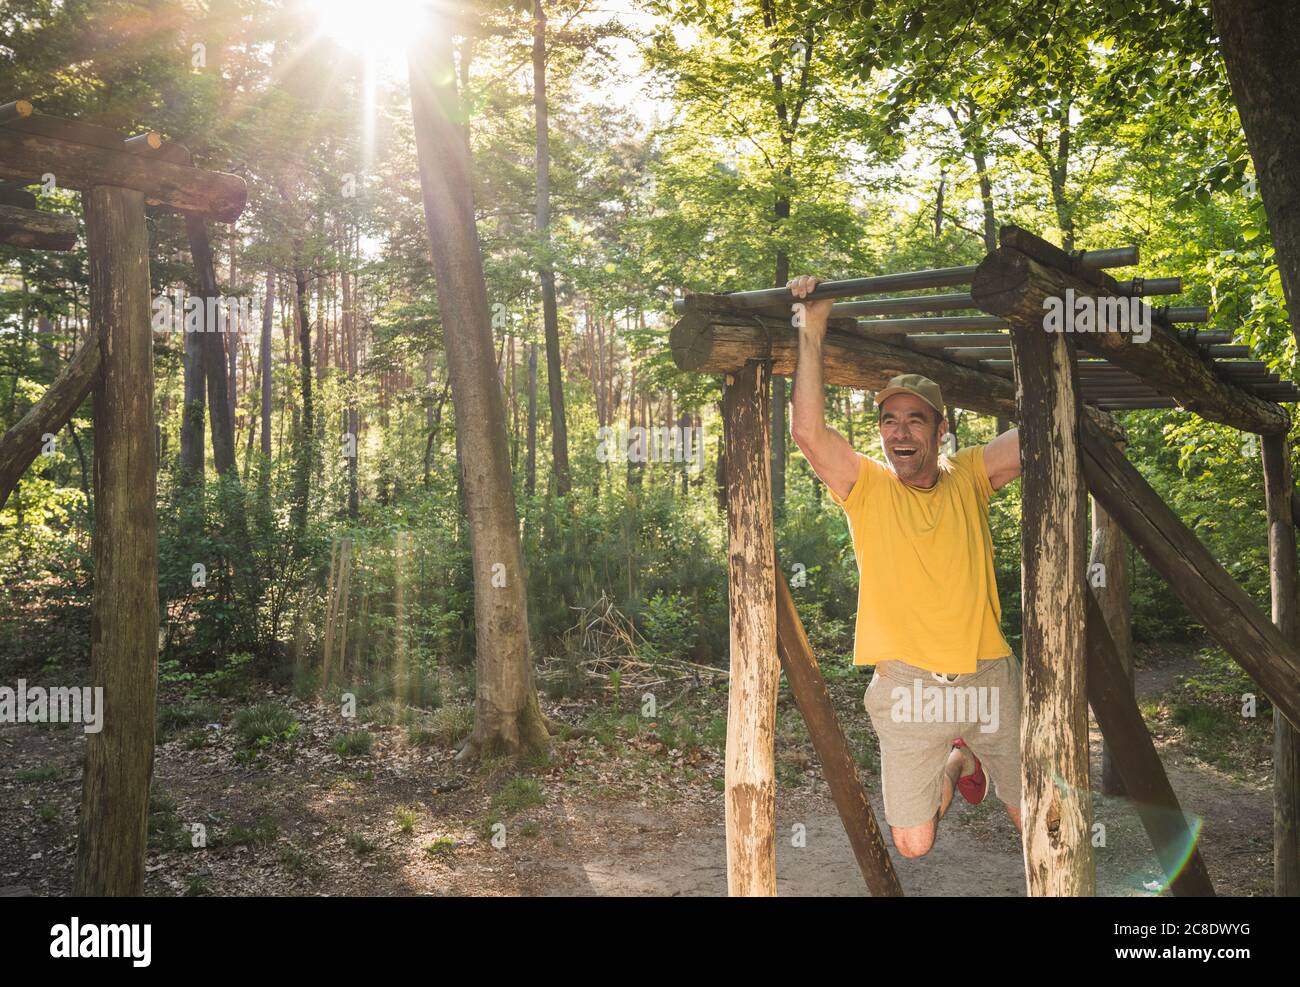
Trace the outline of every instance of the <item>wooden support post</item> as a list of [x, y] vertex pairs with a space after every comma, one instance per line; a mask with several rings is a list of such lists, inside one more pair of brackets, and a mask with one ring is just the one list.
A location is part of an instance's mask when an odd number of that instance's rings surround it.
[[63, 370], [38, 401], [21, 419], [0, 437], [0, 508], [43, 447], [46, 435], [56, 434], [75, 413], [85, 399], [98, 375], [101, 357], [98, 339], [92, 334], [81, 346], [67, 367]]
[[1086, 505], [1079, 458], [1078, 425], [1082, 415], [1073, 363], [1072, 341], [1026, 319], [1012, 331], [1022, 466], [1022, 571], [1024, 695], [1021, 734], [1024, 857], [1030, 896], [1091, 896], [1096, 893], [1092, 846], [1085, 669]]
[[1084, 472], [1090, 491], [1122, 528], [1124, 533], [1217, 643], [1250, 674], [1293, 726], [1300, 722], [1300, 651], [1260, 612], [1259, 608], [1110, 441], [1086, 420], [1082, 431]]
[[[1291, 472], [1289, 444], [1285, 436], [1263, 435], [1261, 439], [1268, 521], [1269, 562], [1273, 620], [1281, 634], [1293, 645], [1300, 643], [1300, 621], [1297, 614], [1296, 534], [1291, 515], [1291, 499], [1294, 489]], [[1290, 722], [1274, 710], [1274, 895], [1292, 897], [1300, 894], [1300, 737]]]
[[101, 345], [101, 371], [94, 398], [95, 582], [91, 638], [91, 682], [102, 690], [102, 730], [87, 736], [74, 891], [77, 896], [140, 895], [143, 891], [147, 811], [153, 758], [159, 617], [157, 524], [155, 500], [156, 461], [149, 260], [143, 192], [99, 186], [83, 194], [88, 244], [92, 331]]
[[846, 740], [837, 720], [830, 697], [783, 574], [775, 571], [777, 650], [791, 691], [804, 719], [842, 822], [865, 880], [874, 897], [902, 897], [902, 889]]
[[1095, 589], [1087, 598], [1087, 696], [1114, 759], [1115, 768], [1147, 832], [1175, 896], [1211, 896], [1215, 892], [1196, 844], [1197, 833], [1189, 826], [1165, 772], [1135, 700], [1129, 678], [1100, 602], [1100, 595]]
[[729, 550], [730, 678], [725, 773], [725, 808], [729, 894], [735, 896], [773, 896], [776, 890], [774, 741], [779, 672], [776, 631], [775, 558], [769, 453], [769, 366], [753, 361], [727, 377], [723, 392]]
[[[1091, 501], [1092, 541], [1089, 569], [1089, 580], [1117, 653], [1131, 692], [1135, 681], [1126, 547], [1122, 531], [1094, 497]], [[1105, 741], [1102, 751], [1102, 793], [1111, 796], [1125, 796], [1122, 779], [1115, 764], [1113, 746]], [[1125, 444], [1119, 443], [1118, 447], [1122, 452]]]

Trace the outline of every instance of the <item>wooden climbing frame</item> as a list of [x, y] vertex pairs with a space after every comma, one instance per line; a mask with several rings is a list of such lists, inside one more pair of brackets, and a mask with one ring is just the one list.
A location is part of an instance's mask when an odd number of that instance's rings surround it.
[[[969, 287], [961, 290], [834, 303], [823, 349], [825, 383], [877, 391], [899, 373], [921, 373], [940, 384], [950, 405], [1020, 423], [1023, 495], [1022, 525], [1023, 676], [1022, 757], [1024, 848], [1029, 895], [1092, 895], [1096, 889], [1087, 735], [1089, 703], [1107, 741], [1107, 758], [1129, 798], [1133, 800], [1175, 895], [1212, 895], [1208, 870], [1136, 706], [1127, 659], [1127, 623], [1107, 617], [1115, 602], [1088, 584], [1087, 492], [1219, 643], [1259, 684], [1276, 708], [1275, 845], [1278, 894], [1297, 880], [1295, 724], [1300, 723], [1300, 651], [1297, 647], [1295, 525], [1300, 500], [1291, 485], [1285, 441], [1291, 417], [1280, 403], [1300, 400], [1300, 392], [1230, 341], [1231, 333], [1195, 328], [1209, 320], [1204, 307], [1151, 307], [1144, 299], [1180, 293], [1179, 277], [1112, 279], [1106, 269], [1138, 263], [1136, 247], [1069, 253], [1011, 225], [979, 265], [824, 282], [808, 297], [834, 299]], [[725, 784], [729, 882], [731, 894], [775, 894], [775, 793], [773, 752], [779, 659], [812, 738], [868, 888], [878, 896], [902, 891], [788, 590], [775, 563], [768, 449], [767, 381], [794, 373], [798, 346], [787, 288], [691, 296], [679, 300], [669, 346], [681, 370], [724, 375], [723, 406], [728, 514], [732, 669]], [[1124, 432], [1109, 411], [1176, 406], [1263, 437], [1275, 623], [1267, 618], [1123, 456]], [[1125, 332], [1051, 333], [1044, 331], [1045, 302], [1068, 295], [1080, 300], [1134, 299], [1148, 319], [1149, 339]]]

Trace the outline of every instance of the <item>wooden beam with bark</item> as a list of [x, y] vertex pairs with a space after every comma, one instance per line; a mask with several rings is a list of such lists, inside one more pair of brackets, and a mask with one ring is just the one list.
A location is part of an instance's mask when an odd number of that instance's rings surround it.
[[75, 246], [77, 237], [77, 219], [69, 214], [49, 212], [0, 204], [0, 244], [22, 248], [61, 251], [71, 250]]
[[1082, 435], [1084, 477], [1094, 497], [1117, 522], [1141, 554], [1215, 640], [1252, 677], [1293, 726], [1300, 721], [1300, 650], [1288, 641], [1135, 468], [1090, 421], [1084, 421]]
[[780, 666], [777, 657], [775, 558], [770, 465], [768, 368], [764, 362], [750, 362], [726, 378], [723, 390], [723, 407], [729, 552], [728, 579], [730, 626], [730, 667], [724, 795], [727, 854], [728, 893], [733, 896], [772, 896], [776, 890], [775, 807], [775, 725]]
[[[885, 340], [852, 335], [832, 320], [823, 343], [824, 380], [827, 384], [867, 390], [881, 390], [892, 377], [905, 373], [919, 373], [939, 383], [949, 404], [984, 415], [1016, 420], [1015, 387], [1010, 378], [951, 362]], [[793, 376], [797, 357], [798, 332], [787, 319], [692, 312], [678, 321], [670, 332], [670, 350], [676, 366], [683, 371], [720, 374], [735, 372], [751, 360], [769, 360], [774, 376]], [[1112, 417], [1094, 408], [1085, 408], [1086, 417], [1116, 442], [1125, 439], [1124, 431]]]
[[87, 735], [74, 888], [76, 896], [139, 895], [143, 893], [147, 817], [154, 748], [159, 614], [155, 431], [149, 257], [144, 195], [137, 190], [101, 187], [84, 194], [89, 261], [92, 336], [102, 342], [102, 356], [94, 400], [95, 590], [92, 608], [90, 676], [94, 687], [103, 689], [102, 730]]
[[46, 435], [55, 435], [71, 418], [89, 394], [99, 373], [101, 352], [98, 340], [93, 334], [83, 342], [70, 362], [27, 413], [0, 438], [0, 507], [41, 451]]
[[[1092, 538], [1089, 569], [1089, 582], [1128, 684], [1129, 696], [1133, 695], [1135, 668], [1133, 660], [1133, 647], [1126, 544], [1122, 530], [1099, 503], [1091, 498], [1091, 522]], [[1110, 740], [1104, 740], [1102, 750], [1102, 767], [1101, 790], [1104, 794], [1117, 797], [1125, 795], [1122, 777], [1117, 767], [1115, 746]], [[1123, 452], [1125, 444], [1119, 444], [1119, 452]]]
[[59, 187], [86, 190], [100, 185], [134, 189], [143, 193], [149, 203], [162, 205], [223, 222], [235, 222], [246, 204], [247, 192], [245, 181], [239, 176], [194, 168], [135, 153], [123, 146], [111, 148], [30, 133], [0, 125], [0, 175], [20, 179], [42, 174], [52, 174]]
[[1073, 365], [1072, 340], [1043, 332], [1033, 324], [1016, 326], [1012, 334], [1022, 469], [1022, 536], [1023, 706], [1021, 730], [1022, 826], [1028, 893], [1032, 896], [1091, 896], [1095, 894], [1086, 692], [1085, 577], [1087, 562], [1085, 490], [1080, 469], [1078, 425], [1082, 412]]
[[848, 744], [836, 717], [829, 693], [782, 572], [775, 571], [776, 623], [778, 654], [793, 696], [803, 717], [821, 765], [823, 773], [861, 871], [873, 897], [898, 897], [904, 894]]
[[[1291, 514], [1291, 501], [1294, 491], [1290, 460], [1290, 446], [1285, 436], [1261, 436], [1261, 452], [1266, 496], [1272, 617], [1280, 633], [1293, 645], [1300, 644], [1300, 614], [1298, 610], [1296, 529]], [[1300, 735], [1288, 720], [1274, 712], [1274, 757], [1273, 813], [1274, 829], [1274, 895], [1289, 897], [1300, 895]]]
[[[1131, 332], [1108, 331], [1071, 334], [1079, 346], [1126, 370], [1205, 419], [1263, 434], [1287, 432], [1290, 418], [1282, 408], [1245, 391], [1225, 378], [1217, 368], [1183, 343], [1154, 310], [1149, 310], [1151, 329], [1149, 341], [1139, 343]], [[1123, 297], [1118, 285], [1103, 272], [1083, 271], [1072, 273], [1046, 264], [1014, 247], [1005, 245], [988, 254], [977, 270], [972, 283], [972, 298], [982, 310], [1021, 324], [1043, 326], [1046, 299], [1064, 298], [1068, 289], [1076, 298]], [[1009, 241], [1024, 247], [1024, 237], [1014, 237]]]

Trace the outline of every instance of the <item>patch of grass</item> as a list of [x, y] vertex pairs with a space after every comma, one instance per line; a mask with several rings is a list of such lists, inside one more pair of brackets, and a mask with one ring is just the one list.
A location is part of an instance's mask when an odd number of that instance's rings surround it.
[[399, 830], [404, 834], [410, 834], [419, 818], [419, 810], [413, 807], [407, 806], [399, 806], [395, 811], [395, 817]]
[[163, 850], [177, 850], [189, 848], [191, 844], [190, 834], [177, 814], [178, 803], [174, 799], [162, 792], [154, 792], [150, 795], [147, 825], [147, 836], [148, 844], [151, 848]]
[[163, 743], [172, 738], [181, 731], [219, 721], [221, 712], [216, 704], [209, 702], [197, 702], [178, 705], [169, 705], [160, 707], [157, 716], [158, 743]]
[[378, 848], [378, 844], [361, 833], [357, 832], [353, 832], [348, 834], [346, 841], [349, 848], [359, 855], [366, 855], [372, 853]]
[[207, 741], [208, 735], [206, 730], [201, 729], [189, 732], [185, 737], [182, 745], [185, 750], [189, 751], [193, 751], [201, 749], [207, 745]]
[[324, 869], [312, 859], [311, 855], [291, 843], [280, 846], [277, 855], [277, 861], [287, 870], [304, 876], [313, 881], [318, 881], [324, 875]]
[[1183, 728], [1190, 737], [1199, 740], [1215, 739], [1232, 732], [1235, 725], [1225, 711], [1217, 708], [1198, 704], [1176, 703], [1172, 711], [1172, 720], [1174, 724]]
[[700, 746], [702, 738], [694, 725], [685, 718], [679, 715], [674, 715], [660, 721], [658, 729], [658, 734], [661, 740], [671, 749], [686, 751]]
[[266, 846], [275, 841], [280, 831], [277, 822], [269, 817], [261, 817], [246, 826], [239, 824], [233, 825], [219, 842], [220, 846], [251, 846], [255, 847]]
[[441, 837], [434, 840], [424, 848], [426, 856], [432, 859], [437, 859], [449, 856], [456, 850], [456, 841], [449, 837]]
[[48, 803], [42, 805], [38, 811], [38, 817], [42, 823], [49, 823], [53, 822], [59, 818], [60, 812], [57, 806]]
[[16, 775], [18, 781], [25, 782], [45, 782], [59, 780], [64, 774], [64, 770], [61, 766], [54, 764], [47, 764], [36, 768], [20, 770]]
[[520, 827], [519, 831], [522, 836], [534, 837], [540, 834], [540, 827], [538, 823], [534, 821], [529, 821]]
[[210, 887], [206, 878], [201, 875], [191, 875], [187, 880], [185, 888], [184, 895], [188, 897], [195, 897], [210, 895]]
[[374, 741], [374, 735], [366, 731], [358, 731], [338, 735], [331, 743], [331, 749], [337, 754], [343, 757], [348, 757], [368, 754], [372, 752]]
[[408, 729], [408, 741], [415, 746], [451, 747], [472, 732], [474, 715], [473, 707], [468, 705], [450, 705], [441, 707], [418, 724], [412, 724]]
[[511, 815], [527, 807], [543, 804], [545, 800], [539, 783], [533, 778], [516, 777], [507, 782], [495, 795], [492, 803], [495, 811], [504, 815]]
[[301, 724], [287, 708], [275, 702], [265, 702], [240, 711], [235, 718], [234, 729], [245, 745], [250, 747], [265, 748], [282, 741], [292, 741], [301, 730]]

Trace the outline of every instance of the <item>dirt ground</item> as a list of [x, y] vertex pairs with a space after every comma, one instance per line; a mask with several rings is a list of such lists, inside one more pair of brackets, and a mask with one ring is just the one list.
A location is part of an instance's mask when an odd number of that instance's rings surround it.
[[[671, 748], [652, 724], [603, 736], [558, 737], [550, 765], [521, 770], [501, 762], [468, 769], [454, 763], [449, 747], [414, 743], [405, 727], [368, 725], [375, 742], [368, 753], [340, 754], [331, 746], [341, 727], [335, 708], [265, 692], [227, 705], [199, 739], [172, 738], [158, 748], [146, 890], [151, 895], [720, 895], [726, 892], [721, 753], [716, 744], [693, 743]], [[79, 730], [4, 725], [0, 734], [0, 883], [44, 896], [71, 892], [83, 738]], [[1201, 849], [1220, 895], [1269, 895], [1271, 882], [1271, 766], [1263, 761], [1228, 774], [1184, 751], [1177, 730], [1156, 726], [1157, 745], [1184, 810], [1203, 821]], [[778, 716], [778, 889], [782, 894], [854, 896], [868, 893], [796, 712], [785, 695]], [[931, 896], [1013, 896], [1025, 893], [1020, 841], [1002, 807], [992, 797], [979, 807], [955, 800], [930, 854], [916, 861], [892, 855], [906, 894]], [[1097, 795], [1094, 818], [1106, 826], [1106, 845], [1097, 849], [1098, 893], [1109, 897], [1158, 894], [1163, 877], [1132, 805]], [[230, 728], [236, 709], [269, 698], [289, 708], [303, 725], [295, 739], [250, 756]], [[865, 676], [832, 681], [834, 699], [855, 750], [875, 747], [860, 701]], [[1138, 698], [1159, 697], [1190, 665], [1183, 659], [1139, 666]], [[588, 710], [575, 701], [543, 705], [555, 719], [578, 722]], [[862, 771], [878, 818], [883, 819], [872, 750]], [[1101, 737], [1092, 724], [1093, 779], [1100, 779]], [[206, 846], [194, 847], [194, 824], [202, 826]]]

